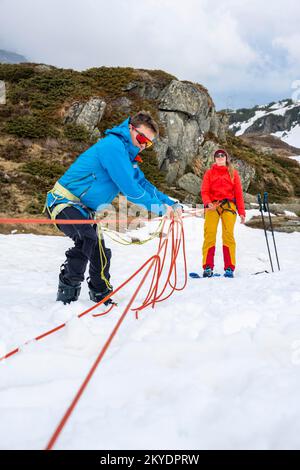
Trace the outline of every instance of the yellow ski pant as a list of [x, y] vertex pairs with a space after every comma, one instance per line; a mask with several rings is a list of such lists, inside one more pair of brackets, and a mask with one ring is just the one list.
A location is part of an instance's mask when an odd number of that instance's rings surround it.
[[214, 265], [214, 261], [216, 240], [217, 230], [220, 218], [222, 223], [222, 237], [223, 247], [224, 269], [229, 267], [233, 270], [235, 269], [236, 259], [235, 257], [236, 245], [234, 237], [234, 228], [237, 216], [236, 211], [236, 207], [234, 203], [230, 201], [227, 205], [228, 208], [217, 207], [215, 210], [210, 210], [206, 209], [205, 212], [204, 239], [202, 251], [203, 255], [203, 268], [209, 267], [213, 269]]

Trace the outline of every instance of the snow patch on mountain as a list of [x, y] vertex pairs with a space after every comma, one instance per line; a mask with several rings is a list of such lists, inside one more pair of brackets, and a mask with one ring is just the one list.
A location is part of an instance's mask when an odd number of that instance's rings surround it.
[[[300, 102], [291, 102], [291, 100], [283, 100], [281, 101], [267, 105], [263, 105], [253, 108], [254, 115], [247, 119], [251, 110], [236, 110], [231, 113], [231, 117], [236, 119], [230, 124], [229, 129], [234, 132], [236, 136], [241, 136], [260, 119], [271, 115], [284, 117], [288, 115], [289, 112], [293, 112], [293, 110], [299, 108]], [[286, 129], [271, 133], [271, 135], [279, 138], [284, 142], [295, 147], [300, 147], [300, 109], [299, 111], [298, 118], [293, 120], [293, 122], [288, 125]], [[259, 133], [259, 129], [265, 125], [263, 120], [259, 122], [257, 127], [252, 133]], [[241, 116], [241, 120], [239, 120], [239, 115]], [[246, 116], [243, 120], [243, 115]]]
[[296, 125], [290, 129], [292, 130], [288, 131], [284, 131], [278, 132], [271, 134], [279, 138], [283, 141], [292, 146], [296, 147], [300, 147], [300, 124], [294, 124]]
[[237, 127], [241, 127], [239, 128], [241, 129], [236, 132], [236, 136], [238, 136], [243, 135], [248, 128], [253, 125], [256, 120], [263, 116], [267, 114], [265, 111], [259, 110], [260, 111], [256, 111], [254, 116], [247, 121], [245, 122], [236, 123], [230, 126], [230, 129], [233, 129]]

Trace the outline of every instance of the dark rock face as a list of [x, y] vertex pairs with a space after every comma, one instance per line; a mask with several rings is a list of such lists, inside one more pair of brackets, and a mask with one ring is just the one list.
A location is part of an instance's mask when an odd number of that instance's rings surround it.
[[268, 114], [256, 120], [253, 125], [246, 129], [245, 134], [250, 134], [255, 133], [260, 135], [286, 131], [290, 130], [293, 126], [300, 123], [300, 106], [297, 106], [290, 110], [287, 110], [284, 115]]
[[246, 107], [235, 111], [229, 111], [229, 124], [233, 133], [240, 136], [241, 125], [252, 121], [249, 120], [254, 120], [250, 126], [245, 129], [243, 135], [253, 134], [258, 136], [265, 135], [269, 135], [278, 132], [287, 132], [300, 123], [300, 106], [299, 102], [295, 102], [290, 99], [279, 101], [279, 102], [247, 109]]

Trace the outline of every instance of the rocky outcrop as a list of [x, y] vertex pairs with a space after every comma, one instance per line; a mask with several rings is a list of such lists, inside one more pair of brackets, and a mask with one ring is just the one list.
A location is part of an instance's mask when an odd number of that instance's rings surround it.
[[[300, 232], [300, 217], [294, 216], [283, 215], [279, 215], [272, 218], [273, 230], [279, 232], [291, 233], [296, 232]], [[262, 229], [263, 225], [261, 217], [254, 217], [249, 221], [248, 221], [246, 225], [252, 228], [257, 228]]]
[[142, 99], [155, 100], [159, 99], [161, 93], [170, 81], [171, 76], [163, 72], [155, 71], [157, 72], [151, 74], [145, 70], [136, 69], [137, 75], [137, 79], [130, 81], [127, 85], [123, 87], [122, 91], [128, 92], [131, 94], [138, 95]]
[[[173, 184], [177, 181], [186, 184], [186, 179], [181, 180], [187, 169], [195, 172], [198, 178], [207, 166], [205, 161], [202, 161], [205, 151], [202, 146], [205, 140], [206, 135], [210, 133], [214, 136], [216, 140], [224, 140], [225, 136], [226, 125], [222, 118], [216, 113], [213, 102], [206, 89], [199, 85], [188, 82], [182, 82], [174, 79], [161, 93], [158, 106], [160, 120], [163, 124], [165, 129], [165, 134], [156, 145], [158, 156], [158, 160], [160, 169], [166, 172], [166, 179], [169, 184]], [[194, 186], [188, 183], [188, 188]], [[213, 143], [209, 144], [213, 147]]]
[[177, 183], [180, 188], [195, 196], [199, 194], [200, 190], [201, 182], [200, 178], [193, 173], [187, 173], [181, 177], [178, 181]]
[[4, 105], [6, 102], [6, 90], [5, 83], [2, 81], [0, 81], [0, 105]]
[[[213, 161], [213, 153], [226, 138], [226, 130], [228, 126], [228, 116], [224, 113], [217, 113], [212, 100], [207, 90], [199, 84], [176, 80], [171, 80], [164, 76], [152, 75], [146, 71], [139, 70], [137, 78], [126, 85], [123, 89], [129, 95], [119, 97], [109, 103], [109, 109], [115, 109], [125, 114], [130, 114], [134, 96], [138, 95], [142, 99], [153, 100], [157, 102], [160, 123], [164, 127], [164, 132], [155, 145], [159, 167], [165, 174], [166, 182], [183, 190], [187, 193], [187, 199], [196, 202], [199, 195], [199, 191], [203, 174]], [[99, 137], [97, 126], [102, 118], [107, 104], [99, 98], [91, 98], [87, 103], [74, 102], [65, 114], [64, 120], [66, 124], [70, 123], [84, 126], [92, 136]], [[246, 190], [248, 188], [253, 171], [240, 161], [242, 180]]]
[[72, 124], [81, 125], [85, 127], [91, 136], [95, 137], [100, 136], [100, 131], [96, 128], [101, 119], [104, 113], [106, 107], [106, 103], [101, 98], [95, 97], [84, 103], [78, 102], [73, 103], [66, 113], [64, 119], [64, 124]]
[[[125, 114], [130, 114], [133, 101], [133, 93], [143, 99], [156, 100], [159, 112], [159, 119], [164, 128], [164, 132], [155, 145], [159, 169], [164, 172], [167, 184], [174, 186], [186, 192], [186, 201], [193, 202], [199, 202], [199, 194], [203, 174], [212, 165], [214, 151], [219, 147], [221, 142], [225, 143], [228, 124], [228, 116], [224, 113], [217, 113], [213, 102], [207, 90], [199, 84], [176, 80], [159, 79], [145, 71], [140, 71], [137, 79], [127, 84], [122, 90], [129, 92], [128, 96], [120, 96], [109, 103], [110, 110], [115, 109]], [[102, 99], [95, 97], [84, 103], [74, 102], [65, 114], [64, 120], [66, 124], [70, 123], [84, 126], [92, 137], [99, 137], [100, 133], [97, 128], [106, 108], [106, 103]], [[236, 160], [232, 159], [240, 174], [244, 190], [247, 190], [255, 174], [255, 169], [242, 160]]]
[[132, 102], [129, 98], [125, 97], [120, 97], [112, 101], [111, 106], [112, 108], [117, 109], [121, 112], [126, 114], [130, 114], [131, 110]]
[[244, 192], [245, 191], [247, 191], [249, 187], [251, 182], [254, 178], [256, 173], [255, 168], [250, 165], [244, 161], [243, 160], [235, 159], [233, 157], [233, 162], [234, 166], [238, 171], [240, 176]]

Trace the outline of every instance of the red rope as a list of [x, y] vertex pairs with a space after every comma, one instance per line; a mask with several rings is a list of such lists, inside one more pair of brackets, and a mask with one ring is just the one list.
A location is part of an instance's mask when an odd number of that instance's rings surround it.
[[[105, 219], [107, 218], [99, 219], [74, 219], [70, 220], [62, 219], [36, 218], [0, 218], [0, 224], [13, 224], [17, 225], [19, 224], [23, 225], [28, 224], [48, 224], [53, 225], [92, 224], [118, 223], [123, 222], [130, 222], [130, 218], [124, 219], [119, 219], [118, 217], [114, 219]], [[185, 211], [182, 218], [192, 217], [198, 213], [193, 210], [189, 211]], [[160, 217], [156, 217], [154, 218], [139, 218], [139, 221], [148, 222], [156, 221], [160, 219]], [[203, 210], [200, 210], [199, 213], [203, 213]]]
[[116, 306], [118, 305], [113, 303], [107, 310], [101, 313], [97, 314], [95, 314], [91, 315], [95, 318], [106, 315], [111, 312], [112, 309]]
[[[151, 257], [136, 271], [116, 289], [98, 303], [81, 313], [76, 317], [81, 318], [98, 307], [119, 291], [143, 270], [148, 266], [147, 270], [122, 314], [101, 350], [80, 388], [76, 394], [71, 404], [65, 413], [47, 445], [46, 450], [52, 449], [78, 402], [110, 345], [131, 307], [135, 299], [145, 282], [153, 267], [154, 271], [148, 292], [141, 306], [133, 309], [136, 314], [151, 304], [154, 309], [155, 302], [161, 302], [170, 297], [175, 290], [182, 290], [186, 286], [187, 280], [187, 272], [184, 233], [182, 220], [171, 219], [166, 239], [160, 238], [157, 253]], [[184, 283], [182, 287], [177, 287], [177, 267], [176, 265], [180, 247], [182, 247], [183, 258], [184, 262]], [[168, 251], [170, 243], [171, 238], [171, 249], [170, 264], [165, 283], [159, 293], [159, 282], [163, 273]], [[34, 338], [36, 342], [60, 330], [65, 327], [67, 323], [64, 323]], [[0, 361], [12, 356], [23, 349], [19, 347], [4, 355]], [[113, 307], [111, 305], [107, 312], [92, 315], [96, 317], [107, 314]], [[168, 286], [172, 289], [167, 295], [163, 296]], [[60, 223], [58, 220], [54, 221], [47, 219], [47, 223]], [[95, 223], [95, 221], [81, 221], [77, 223]], [[67, 221], [63, 220], [62, 223], [71, 222], [73, 223], [78, 221]], [[38, 219], [33, 223], [40, 223], [42, 219]], [[164, 219], [162, 231], [166, 223], [166, 219]], [[0, 223], [4, 220], [14, 220], [12, 219], [0, 219]], [[174, 282], [170, 281], [174, 275]], [[22, 219], [15, 219], [20, 222]], [[27, 341], [25, 345], [31, 342]], [[23, 219], [27, 221], [31, 219]]]
[[80, 388], [76, 394], [70, 406], [67, 410], [56, 429], [51, 438], [45, 450], [51, 450], [53, 447], [75, 407], [87, 386], [98, 366], [105, 354], [112, 341], [126, 316], [134, 300], [150, 271], [157, 256], [158, 255], [154, 255], [146, 262], [149, 263], [152, 261], [141, 282], [135, 291], [135, 292], [124, 311], [106, 342], [102, 348], [97, 358], [85, 379]]
[[[156, 272], [154, 273], [151, 285], [148, 294], [145, 299], [143, 303], [140, 307], [134, 309], [137, 313], [151, 304], [153, 307], [156, 302], [161, 302], [169, 298], [175, 290], [179, 291], [184, 289], [186, 285], [187, 281], [187, 267], [186, 260], [185, 243], [183, 225], [181, 220], [176, 223], [176, 237], [172, 228], [171, 233], [172, 240], [171, 253], [171, 260], [168, 273], [167, 278], [161, 292], [157, 295], [158, 286], [158, 282], [155, 282], [154, 279]], [[183, 248], [184, 272], [184, 283], [182, 287], [177, 287], [177, 268], [176, 263], [181, 244]], [[158, 269], [157, 277], [160, 278], [164, 267], [167, 251], [167, 247], [166, 245], [161, 265]], [[168, 285], [172, 288], [169, 294], [162, 298], [163, 295], [166, 290]], [[172, 284], [171, 279], [172, 274], [174, 274], [174, 284]], [[174, 224], [174, 221], [170, 223]]]
[[[52, 449], [76, 406], [83, 393], [95, 372], [99, 364], [102, 360], [106, 352], [127, 314], [138, 293], [142, 287], [152, 268], [156, 263], [156, 267], [154, 273], [154, 277], [157, 275], [153, 292], [157, 293], [157, 285], [159, 280], [159, 276], [162, 272], [163, 265], [160, 264], [160, 253], [165, 247], [164, 259], [168, 241], [168, 237], [162, 242], [160, 242], [157, 254], [148, 259], [144, 264], [143, 267], [149, 264], [148, 268], [142, 279], [110, 335], [101, 350], [85, 379], [75, 396], [71, 404], [64, 415], [52, 436], [45, 450], [50, 450]], [[172, 267], [176, 266], [176, 259], [178, 254], [181, 241], [175, 244], [174, 233], [174, 225], [181, 225], [181, 236], [183, 233], [183, 228], [182, 223], [172, 220], [169, 227], [168, 235], [171, 233], [172, 237], [172, 259], [171, 263]], [[157, 301], [155, 297], [151, 300], [148, 294], [146, 299], [150, 299], [149, 303]], [[184, 239], [183, 240], [184, 261], [186, 260], [185, 256]], [[172, 286], [172, 294], [177, 286]], [[147, 307], [143, 304], [138, 310]], [[186, 284], [186, 278], [184, 285], [181, 289], [183, 289]], [[169, 275], [172, 270], [169, 268]], [[151, 289], [153, 284], [153, 280], [152, 278]], [[170, 293], [167, 297], [171, 295]]]
[[[142, 271], [147, 264], [148, 260], [116, 289], [110, 293], [103, 299], [99, 302], [78, 315], [77, 318], [81, 318], [100, 306], [104, 303], [111, 297], [117, 293], [120, 290]], [[64, 328], [67, 323], [62, 323], [56, 327], [26, 342], [21, 346], [16, 348], [0, 358], [0, 362], [3, 360], [7, 359], [12, 356], [21, 351], [25, 345], [33, 341], [38, 341]], [[167, 237], [164, 241], [162, 246], [167, 243]], [[107, 310], [104, 314], [108, 314]], [[163, 226], [163, 228], [165, 224], [165, 220]], [[102, 314], [98, 315], [102, 317]]]
[[[59, 218], [53, 219], [44, 218], [36, 219], [38, 218], [33, 219], [27, 218], [21, 219], [23, 218], [0, 218], [0, 224], [44, 224], [60, 225], [77, 224], [100, 224], [111, 223], [130, 222], [130, 218], [124, 219], [114, 218], [116, 219], [105, 219], [107, 218], [99, 219], [70, 219], [72, 220], [64, 219], [57, 219]], [[139, 223], [140, 221], [149, 222], [156, 221], [160, 218], [156, 217], [154, 218], [139, 218]]]

